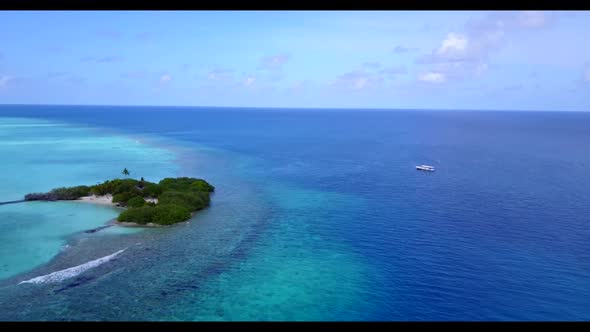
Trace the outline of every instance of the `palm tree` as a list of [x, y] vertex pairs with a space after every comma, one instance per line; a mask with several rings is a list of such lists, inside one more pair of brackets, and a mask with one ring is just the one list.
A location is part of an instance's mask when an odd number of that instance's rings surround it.
[[128, 168], [124, 168], [124, 170], [122, 172], [123, 175], [128, 176], [129, 176], [130, 172], [126, 169]]

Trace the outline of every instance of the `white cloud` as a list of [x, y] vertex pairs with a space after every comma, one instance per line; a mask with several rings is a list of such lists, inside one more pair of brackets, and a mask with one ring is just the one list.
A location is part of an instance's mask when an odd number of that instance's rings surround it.
[[172, 80], [172, 76], [169, 74], [165, 74], [160, 77], [160, 83], [164, 84], [170, 82]]
[[444, 56], [448, 56], [452, 57], [458, 55], [462, 55], [467, 49], [468, 44], [468, 40], [466, 36], [459, 34], [453, 33], [449, 33], [445, 39], [444, 39], [439, 47], [436, 52], [439, 55]]
[[502, 47], [506, 40], [511, 37], [519, 30], [533, 30], [546, 26], [550, 20], [549, 15], [542, 12], [490, 12], [484, 16], [468, 21], [461, 32], [450, 32], [442, 40], [431, 52], [416, 59], [417, 63], [431, 65], [427, 71], [441, 73], [447, 81], [471, 77], [480, 77], [488, 71], [488, 65], [491, 55]]
[[418, 79], [421, 81], [431, 83], [443, 83], [447, 80], [444, 74], [436, 72], [429, 72], [424, 74], [419, 75]]
[[590, 68], [587, 68], [584, 73], [584, 77], [583, 78], [585, 82], [590, 82]]
[[2, 75], [4, 76], [0, 76], [0, 88], [6, 87], [9, 82], [14, 79], [14, 77], [6, 75]]
[[255, 83], [256, 79], [254, 76], [251, 76], [247, 77], [244, 83], [247, 86], [251, 86]]

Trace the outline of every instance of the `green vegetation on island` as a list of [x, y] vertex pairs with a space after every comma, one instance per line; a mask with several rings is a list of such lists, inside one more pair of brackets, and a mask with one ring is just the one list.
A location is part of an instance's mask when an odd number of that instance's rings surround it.
[[129, 209], [120, 214], [117, 220], [120, 222], [130, 222], [140, 224], [145, 224], [152, 223], [162, 225], [169, 225], [188, 220], [191, 216], [191, 211], [184, 206], [176, 204], [157, 204], [154, 206], [145, 206]]
[[[75, 200], [89, 195], [103, 196], [108, 194], [112, 195], [112, 203], [128, 208], [117, 217], [118, 222], [127, 222], [143, 225], [150, 224], [169, 225], [190, 219], [192, 213], [210, 205], [210, 194], [216, 189], [203, 179], [184, 177], [178, 178], [166, 178], [157, 183], [146, 181], [142, 178], [138, 181], [132, 178], [108, 180], [102, 183], [91, 186], [82, 186], [57, 188], [47, 193], [35, 194], [29, 194], [25, 196], [25, 201], [40, 200], [52, 201], [61, 200]], [[122, 173], [129, 174], [126, 168]]]
[[127, 201], [127, 206], [131, 208], [135, 208], [144, 206], [146, 202], [144, 198], [140, 196], [135, 196]]

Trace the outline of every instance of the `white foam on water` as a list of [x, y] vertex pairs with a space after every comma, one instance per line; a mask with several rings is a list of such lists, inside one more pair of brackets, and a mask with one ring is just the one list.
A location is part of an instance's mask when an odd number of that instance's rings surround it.
[[128, 248], [125, 248], [107, 256], [73, 267], [30, 279], [25, 281], [20, 282], [19, 284], [28, 283], [35, 283], [35, 284], [60, 282], [67, 279], [77, 276], [89, 269], [96, 267], [105, 263], [109, 261]]

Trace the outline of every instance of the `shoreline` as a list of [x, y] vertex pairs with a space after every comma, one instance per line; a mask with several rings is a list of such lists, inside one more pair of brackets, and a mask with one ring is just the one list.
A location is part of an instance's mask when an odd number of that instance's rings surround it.
[[[109, 194], [104, 195], [92, 195], [79, 197], [78, 199], [72, 199], [68, 200], [64, 199], [60, 200], [52, 200], [40, 199], [4, 202], [7, 204], [31, 201], [42, 201], [49, 202], [54, 201], [77, 202], [87, 203], [111, 207], [123, 210], [127, 210], [127, 206], [122, 206], [118, 203], [112, 203], [113, 195]], [[143, 228], [159, 228], [173, 226], [174, 224], [164, 225], [150, 222], [150, 223], [143, 224], [132, 222], [119, 222], [116, 217], [106, 222], [105, 226], [102, 226], [84, 231], [84, 233], [94, 233], [113, 226]], [[158, 198], [144, 198], [144, 201], [158, 204]], [[183, 222], [186, 224], [190, 224], [190, 220], [196, 215], [196, 211], [191, 211], [189, 219]]]
[[[108, 194], [99, 196], [95, 195], [81, 197], [75, 200], [68, 200], [71, 202], [80, 202], [108, 206], [124, 210], [128, 208], [121, 206], [117, 203], [112, 203], [112, 194]], [[100, 230], [113, 226], [128, 227], [151, 228], [157, 228], [171, 226], [169, 225], [161, 225], [152, 223], [142, 224], [135, 223], [129, 222], [119, 222], [116, 218], [108, 221], [106, 226], [104, 226], [85, 232], [93, 233]], [[157, 204], [158, 200], [157, 198], [144, 198], [146, 202], [152, 202]], [[193, 215], [194, 217], [194, 213], [191, 213], [191, 219]]]
[[120, 222], [116, 219], [112, 219], [109, 223], [111, 225], [118, 225], [122, 227], [130, 227], [151, 228], [158, 228], [175, 226], [175, 225], [184, 223], [185, 224], [190, 224], [191, 220], [196, 214], [196, 212], [191, 212], [191, 217], [187, 220], [183, 222], [179, 222], [174, 224], [165, 225], [153, 223], [142, 224], [131, 222]]
[[114, 207], [118, 207], [123, 208], [115, 203], [112, 203], [112, 195], [108, 194], [107, 195], [98, 196], [94, 195], [88, 196], [79, 197], [81, 198], [75, 200], [71, 200], [71, 201], [88, 203], [94, 204], [105, 205]]
[[[95, 196], [97, 195], [83, 196], [77, 199], [69, 200], [72, 202], [82, 202], [95, 204], [108, 205], [115, 207], [123, 207], [118, 205], [118, 203], [113, 203], [113, 195], [109, 194], [105, 194], [107, 195]], [[158, 199], [156, 198], [145, 198], [143, 199], [147, 202], [151, 202], [157, 204], [158, 204]]]
[[115, 225], [123, 227], [128, 227], [147, 228], [158, 228], [170, 226], [172, 225], [161, 225], [153, 223], [141, 224], [136, 223], [132, 222], [120, 222], [115, 219], [111, 221], [112, 225]]
[[[119, 208], [126, 208], [121, 206], [117, 203], [113, 203], [112, 201], [112, 197], [114, 197], [110, 194], [106, 194], [108, 195], [95, 196], [97, 195], [85, 196], [81, 197], [75, 200], [71, 200], [69, 201], [82, 202], [102, 205], [106, 205]], [[155, 198], [145, 198], [143, 199], [147, 202], [151, 202], [157, 204], [159, 199]]]

